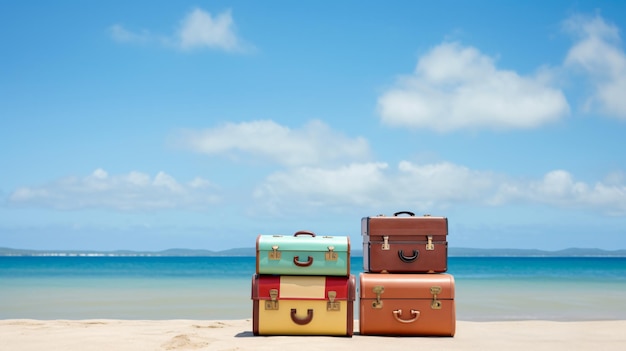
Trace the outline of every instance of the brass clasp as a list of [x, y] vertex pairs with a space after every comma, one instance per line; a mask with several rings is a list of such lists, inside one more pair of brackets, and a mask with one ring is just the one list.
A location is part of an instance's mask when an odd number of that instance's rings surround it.
[[328, 250], [325, 254], [325, 257], [326, 261], [337, 261], [338, 257], [338, 253], [334, 251], [334, 246], [328, 246]]
[[441, 293], [442, 289], [442, 288], [438, 286], [434, 286], [430, 288], [430, 291], [433, 296], [433, 299], [431, 303], [431, 308], [434, 309], [441, 309], [442, 305], [441, 301], [437, 299], [437, 295]]
[[426, 250], [430, 251], [434, 250], [433, 237], [434, 236], [430, 235], [426, 237], [428, 238], [427, 239]]
[[270, 299], [269, 301], [265, 300], [265, 309], [268, 310], [278, 310], [279, 308], [278, 303], [279, 303], [277, 299], [278, 297], [278, 289], [271, 289], [269, 293], [270, 295]]
[[335, 300], [337, 295], [336, 291], [329, 291], [328, 293], [328, 297], [329, 301], [327, 303], [327, 311], [340, 311], [340, 302], [336, 302]]
[[390, 250], [389, 240], [389, 236], [383, 236], [383, 239], [382, 250]]
[[269, 255], [269, 260], [280, 260], [281, 258], [281, 253], [282, 252], [278, 251], [279, 246], [277, 245], [273, 245], [272, 247], [272, 251], [268, 253]]
[[383, 305], [383, 303], [381, 299], [381, 295], [384, 291], [384, 287], [382, 286], [375, 286], [373, 289], [373, 291], [376, 295], [376, 300], [372, 302], [372, 307], [376, 309], [381, 309]]

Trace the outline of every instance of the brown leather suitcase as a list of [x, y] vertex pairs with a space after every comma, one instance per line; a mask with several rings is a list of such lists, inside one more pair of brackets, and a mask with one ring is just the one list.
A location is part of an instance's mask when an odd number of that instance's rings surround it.
[[428, 215], [422, 216], [416, 216], [410, 211], [397, 212], [392, 216], [381, 215], [373, 217], [364, 217], [361, 222], [363, 241], [363, 264], [365, 272], [412, 273], [439, 273], [447, 271], [448, 246], [447, 238], [448, 230], [448, 222], [446, 217], [437, 217]]
[[343, 277], [335, 276], [312, 276], [262, 275], [254, 274], [252, 281], [253, 321], [253, 335], [309, 335], [352, 336], [354, 327], [354, 302], [356, 293], [355, 276], [351, 275]]
[[444, 273], [440, 274], [392, 274], [360, 273], [360, 297], [359, 334], [364, 335], [430, 336], [454, 336], [456, 324], [454, 293], [454, 279], [452, 275]]

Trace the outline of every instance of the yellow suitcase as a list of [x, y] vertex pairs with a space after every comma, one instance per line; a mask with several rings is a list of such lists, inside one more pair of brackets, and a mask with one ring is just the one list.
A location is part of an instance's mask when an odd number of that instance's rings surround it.
[[294, 276], [262, 275], [254, 274], [252, 281], [253, 321], [253, 335], [317, 335], [340, 336], [352, 336], [354, 319], [353, 305], [356, 291], [354, 274], [345, 277], [333, 276]]

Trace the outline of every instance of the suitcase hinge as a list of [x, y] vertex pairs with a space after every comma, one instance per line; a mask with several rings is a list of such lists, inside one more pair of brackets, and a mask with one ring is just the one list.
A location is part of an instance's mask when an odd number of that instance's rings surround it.
[[381, 299], [381, 295], [384, 291], [384, 287], [382, 286], [375, 286], [373, 289], [373, 291], [376, 295], [376, 300], [372, 302], [372, 307], [376, 309], [381, 309], [383, 305], [383, 301]]
[[327, 311], [340, 311], [340, 303], [335, 301], [337, 293], [335, 292], [337, 291], [329, 291], [328, 294], [328, 298], [329, 300], [327, 304]]
[[389, 236], [383, 236], [383, 239], [382, 250], [390, 250], [389, 240]]
[[280, 260], [281, 258], [281, 253], [282, 252], [278, 251], [279, 246], [278, 245], [274, 245], [273, 247], [272, 245], [272, 250], [273, 251], [269, 252], [269, 260]]
[[426, 250], [430, 251], [434, 250], [433, 237], [434, 236], [430, 235], [426, 237], [428, 238], [427, 239]]
[[433, 299], [431, 303], [431, 308], [434, 309], [441, 309], [442, 305], [441, 301], [437, 299], [437, 295], [441, 293], [442, 289], [442, 288], [438, 286], [434, 286], [430, 288], [430, 291], [433, 296]]
[[334, 251], [334, 246], [328, 246], [328, 250], [325, 254], [325, 257], [326, 261], [337, 261], [338, 257], [338, 253]]
[[278, 300], [277, 301], [278, 295], [278, 289], [271, 289], [269, 293], [270, 295], [270, 299], [269, 301], [265, 301], [265, 309], [268, 310], [277, 310], [279, 309]]

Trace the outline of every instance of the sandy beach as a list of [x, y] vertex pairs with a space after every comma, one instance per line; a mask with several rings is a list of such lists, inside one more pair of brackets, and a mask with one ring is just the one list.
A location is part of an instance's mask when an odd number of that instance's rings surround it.
[[626, 344], [626, 321], [573, 321], [569, 322], [539, 321], [457, 322], [457, 335], [451, 338], [411, 337], [383, 337], [358, 335], [358, 329], [353, 337], [297, 336], [252, 336], [250, 320], [115, 320], [0, 320], [0, 350], [38, 351], [45, 350], [81, 351], [166, 350], [368, 350], [407, 349], [446, 350], [623, 350]]

